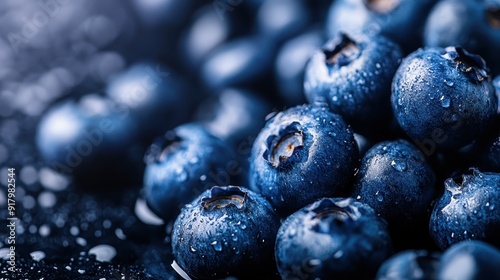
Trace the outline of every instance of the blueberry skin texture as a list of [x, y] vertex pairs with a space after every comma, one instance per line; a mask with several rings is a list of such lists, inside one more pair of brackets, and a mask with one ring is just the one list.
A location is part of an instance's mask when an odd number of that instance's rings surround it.
[[55, 105], [48, 110], [38, 124], [35, 139], [38, 150], [43, 160], [52, 168], [62, 174], [72, 176], [77, 185], [89, 190], [110, 190], [117, 186], [140, 184], [143, 151], [137, 139], [138, 131], [137, 123], [126, 117], [126, 111], [106, 98], [96, 94], [89, 94], [76, 99], [69, 99]]
[[366, 33], [372, 35], [380, 34], [389, 38], [401, 46], [405, 53], [409, 53], [421, 46], [422, 38], [422, 30], [428, 13], [436, 1], [434, 0], [424, 0], [420, 1], [408, 0], [397, 0], [393, 1], [381, 0], [337, 0], [331, 4], [326, 21], [326, 32], [328, 37], [333, 37], [340, 31], [344, 31], [348, 33]]
[[276, 239], [275, 252], [277, 266], [280, 274], [283, 279], [336, 279], [373, 279], [380, 264], [392, 254], [392, 244], [384, 221], [378, 217], [370, 207], [351, 198], [323, 198], [303, 208], [291, 215], [282, 223]]
[[242, 171], [238, 161], [224, 142], [208, 133], [204, 126], [197, 124], [190, 123], [179, 126], [174, 130], [166, 133], [164, 137], [151, 145], [145, 157], [147, 164], [144, 174], [144, 187], [146, 200], [150, 208], [166, 222], [174, 220], [183, 206], [191, 201], [200, 193], [216, 185], [225, 184], [239, 183], [240, 175]]
[[190, 116], [202, 95], [196, 93], [189, 85], [185, 79], [170, 68], [161, 65], [148, 62], [140, 62], [134, 64], [111, 80], [106, 87], [106, 93], [111, 99], [120, 104], [124, 111], [128, 113], [127, 117], [132, 119], [138, 123], [141, 129], [140, 133], [143, 137], [146, 146], [157, 136], [174, 127], [189, 120]]
[[440, 278], [436, 278], [441, 255], [440, 253], [433, 253], [423, 250], [405, 250], [407, 251], [400, 252], [394, 255], [383, 263], [380, 267], [377, 273], [376, 280], [397, 280], [401, 279], [412, 280], [437, 279], [442, 279]]
[[215, 187], [206, 191], [184, 207], [175, 222], [172, 234], [172, 246], [174, 258], [182, 269], [196, 279], [221, 279], [229, 276], [238, 277], [238, 279], [260, 279], [258, 278], [265, 279], [273, 278], [273, 273], [276, 269], [273, 254], [273, 248], [280, 223], [278, 216], [267, 200], [258, 194], [243, 187], [228, 186], [230, 187]]
[[304, 87], [306, 98], [310, 103], [319, 102], [328, 103], [331, 111], [342, 115], [355, 131], [368, 136], [380, 134], [381, 127], [389, 123], [392, 116], [390, 106], [391, 82], [402, 58], [402, 53], [396, 44], [382, 36], [355, 35], [344, 33], [338, 33], [313, 55], [306, 67], [304, 82]]
[[498, 249], [486, 243], [479, 241], [463, 241], [451, 247], [442, 255], [440, 264], [438, 270], [438, 274], [436, 279], [451, 280], [471, 280], [494, 279], [500, 279], [500, 252]]
[[419, 49], [405, 58], [398, 69], [393, 79], [391, 100], [394, 114], [400, 126], [411, 139], [428, 155], [432, 154], [436, 149], [454, 150], [471, 143], [483, 134], [486, 128], [496, 114], [498, 100], [492, 85], [488, 69], [482, 59], [478, 56], [470, 54], [460, 47], [449, 47], [445, 49], [439, 48], [431, 48]]
[[481, 55], [496, 74], [500, 70], [498, 52], [500, 48], [500, 15], [498, 11], [500, 8], [500, 3], [493, 1], [459, 0], [445, 0], [437, 3], [430, 13], [426, 23], [424, 34], [424, 46], [434, 47], [460, 46], [474, 53]]
[[381, 142], [372, 147], [363, 157], [359, 171], [356, 175], [352, 197], [372, 207], [376, 213], [386, 220], [390, 226], [409, 228], [415, 227], [415, 222], [422, 220], [427, 216], [427, 210], [431, 203], [434, 196], [435, 173], [419, 149], [408, 141], [400, 139], [400, 140]]
[[500, 246], [498, 238], [500, 231], [500, 213], [498, 210], [500, 198], [500, 190], [498, 187], [500, 183], [500, 173], [482, 173], [476, 169], [472, 169], [472, 174], [462, 176], [462, 181], [460, 185], [452, 178], [445, 180], [445, 191], [441, 198], [437, 201], [432, 212], [429, 225], [430, 233], [435, 242], [441, 249], [445, 249], [458, 242], [465, 240], [479, 240], [491, 243], [496, 246]]
[[294, 107], [279, 113], [268, 121], [257, 137], [254, 143], [250, 160], [250, 181], [251, 189], [262, 194], [283, 215], [288, 215], [322, 197], [328, 197], [342, 194], [347, 188], [359, 163], [359, 152], [351, 130], [341, 117], [328, 111], [325, 106], [303, 105]]

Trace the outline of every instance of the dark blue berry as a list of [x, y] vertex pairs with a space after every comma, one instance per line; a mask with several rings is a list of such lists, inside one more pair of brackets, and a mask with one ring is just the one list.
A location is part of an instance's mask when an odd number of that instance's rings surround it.
[[323, 42], [321, 34], [318, 30], [314, 29], [297, 36], [284, 43], [276, 57], [274, 68], [275, 72], [276, 82], [279, 92], [285, 104], [293, 106], [302, 104], [307, 102], [304, 95], [304, 74], [306, 65], [310, 58]]
[[423, 250], [407, 250], [394, 255], [382, 264], [379, 269], [375, 279], [380, 280], [387, 280], [398, 279], [413, 280], [436, 279], [437, 271], [439, 264], [441, 255], [438, 253], [433, 253]]
[[307, 100], [311, 103], [320, 101], [328, 104], [331, 111], [342, 115], [347, 122], [352, 125], [354, 130], [368, 136], [381, 133], [385, 124], [387, 129], [392, 116], [390, 105], [390, 94], [392, 78], [398, 67], [402, 57], [399, 47], [391, 41], [382, 36], [371, 37], [364, 35], [355, 35], [344, 33], [339, 33], [324, 45], [321, 50], [315, 53], [307, 65], [304, 80], [304, 87]]
[[126, 108], [96, 94], [88, 94], [77, 100], [70, 99], [54, 105], [44, 116], [39, 123], [36, 135], [36, 143], [43, 160], [53, 169], [65, 175], [72, 176], [78, 184], [90, 189], [108, 189], [112, 186], [125, 184], [131, 186], [140, 182], [142, 163], [143, 146], [137, 140], [140, 130], [136, 123], [128, 116]]
[[331, 197], [345, 192], [353, 176], [354, 170], [359, 164], [359, 152], [351, 130], [339, 115], [330, 113], [325, 106], [304, 105], [291, 108], [279, 113], [266, 123], [254, 143], [250, 163], [250, 182], [252, 189], [260, 193], [265, 197], [284, 215], [289, 214], [322, 197]]
[[397, 71], [392, 84], [392, 106], [396, 119], [401, 127], [426, 155], [430, 155], [437, 149], [457, 149], [471, 143], [484, 133], [496, 114], [498, 103], [485, 62], [479, 56], [471, 54], [459, 47], [449, 47], [445, 49], [439, 48], [430, 48], [420, 49], [404, 59]]
[[405, 140], [397, 140], [378, 143], [369, 150], [362, 159], [360, 168], [356, 176], [352, 197], [371, 206], [378, 215], [386, 220], [390, 227], [415, 228], [415, 222], [424, 219], [427, 215], [427, 210], [434, 196], [435, 175], [432, 169], [421, 152], [417, 147]]
[[500, 279], [500, 251], [496, 248], [486, 243], [478, 241], [463, 241], [451, 247], [442, 255], [436, 279], [472, 280], [493, 279]]
[[465, 174], [461, 178], [451, 178], [445, 181], [445, 191], [443, 195], [435, 204], [430, 220], [430, 233], [436, 243], [441, 249], [445, 249], [449, 247], [453, 244], [465, 240], [482, 240], [496, 245], [500, 245], [498, 237], [500, 233], [500, 213], [498, 210], [500, 198], [500, 190], [498, 187], [500, 183], [500, 174], [496, 173], [482, 173], [476, 169], [472, 169], [472, 174]]
[[351, 198], [344, 199], [338, 198], [324, 198], [299, 210], [287, 218], [280, 227], [276, 240], [275, 252], [278, 269], [282, 279], [373, 279], [380, 264], [392, 254], [392, 244], [384, 221], [378, 217], [370, 207]]
[[146, 143], [150, 143], [154, 137], [188, 120], [201, 96], [193, 91], [185, 79], [177, 74], [171, 69], [159, 64], [144, 62], [142, 63], [137, 63], [115, 77], [108, 84], [106, 90], [106, 94], [112, 99], [120, 105], [127, 117], [138, 123], [141, 129], [141, 135]]
[[268, 202], [258, 194], [243, 187], [228, 186], [230, 187], [215, 187], [206, 191], [184, 207], [181, 213], [175, 222], [172, 234], [172, 245], [174, 258], [177, 263], [187, 274], [196, 279], [221, 279], [232, 275], [240, 279], [272, 279], [276, 270], [273, 255], [273, 248], [280, 222], [277, 215]]
[[330, 8], [326, 22], [326, 29], [328, 36], [333, 37], [340, 31], [344, 31], [350, 33], [355, 33], [364, 32], [372, 35], [381, 34], [386, 36], [400, 45], [407, 54], [416, 49], [421, 45], [422, 37], [422, 29], [429, 11], [437, 0], [423, 0], [419, 1], [409, 0], [338, 0], [333, 2]]
[[147, 164], [144, 175], [144, 185], [146, 200], [153, 211], [166, 221], [173, 221], [183, 206], [204, 191], [216, 185], [238, 183], [242, 171], [239, 162], [224, 142], [208, 133], [202, 125], [192, 124], [185, 124], [167, 133], [150, 146], [145, 158]]

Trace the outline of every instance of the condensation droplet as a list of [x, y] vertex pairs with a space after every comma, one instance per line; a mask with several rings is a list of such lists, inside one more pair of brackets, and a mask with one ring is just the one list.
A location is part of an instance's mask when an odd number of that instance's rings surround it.
[[393, 160], [392, 162], [391, 160], [391, 166], [398, 171], [405, 171], [407, 169], [407, 165], [405, 161], [397, 161]]
[[450, 102], [451, 102], [449, 97], [443, 95], [439, 100], [441, 104], [442, 107], [444, 108], [448, 108], [450, 106]]
[[219, 252], [222, 251], [222, 245], [221, 243], [217, 241], [214, 241], [210, 244], [213, 246], [214, 250]]
[[376, 199], [380, 202], [382, 202], [384, 198], [382, 192], [378, 191], [377, 191], [375, 195], [376, 195]]

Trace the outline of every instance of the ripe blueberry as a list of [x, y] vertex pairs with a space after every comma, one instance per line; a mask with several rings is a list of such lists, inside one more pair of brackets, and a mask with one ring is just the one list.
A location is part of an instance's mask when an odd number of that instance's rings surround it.
[[445, 191], [443, 195], [435, 204], [430, 220], [430, 233], [436, 243], [441, 249], [445, 249], [449, 247], [453, 244], [465, 240], [480, 240], [488, 242], [498, 246], [500, 242], [497, 237], [500, 233], [500, 213], [498, 210], [500, 198], [500, 190], [498, 187], [500, 183], [500, 174], [496, 173], [482, 173], [476, 169], [472, 169], [472, 174], [465, 174], [461, 178], [450, 178], [445, 181]]
[[485, 130], [496, 114], [498, 100], [492, 85], [488, 69], [481, 57], [471, 54], [459, 47], [447, 47], [446, 49], [438, 48], [430, 48], [420, 49], [406, 57], [401, 64], [397, 71], [392, 84], [392, 94], [391, 98], [393, 111], [400, 126], [413, 141], [428, 155], [432, 154], [436, 149], [456, 149], [471, 143], [483, 134]]
[[339, 115], [330, 113], [325, 106], [305, 105], [291, 108], [278, 114], [268, 121], [257, 137], [253, 146], [250, 164], [250, 180], [251, 188], [266, 197], [281, 214], [287, 215], [313, 202], [318, 198], [334, 196], [343, 193], [353, 177], [354, 170], [359, 164], [359, 153], [351, 130]]
[[183, 206], [205, 190], [215, 185], [223, 184], [238, 183], [241, 172], [241, 166], [225, 143], [208, 133], [204, 127], [198, 124], [184, 124], [171, 131], [167, 132], [164, 136], [150, 146], [145, 158], [147, 164], [144, 176], [144, 186], [146, 201], [153, 211], [166, 221], [173, 221]]
[[392, 254], [392, 244], [384, 221], [376, 215], [370, 207], [351, 198], [344, 199], [338, 198], [323, 198], [299, 210], [287, 218], [280, 227], [276, 240], [275, 252], [278, 269], [282, 279], [373, 279], [380, 264]]
[[279, 226], [279, 218], [269, 203], [261, 196], [243, 187], [230, 186], [226, 187], [220, 187], [216, 186], [206, 191], [184, 207], [175, 222], [172, 234], [172, 245], [174, 258], [177, 263], [187, 274], [196, 279], [219, 279], [233, 275], [239, 279], [269, 279], [276, 270], [273, 255], [273, 248]]

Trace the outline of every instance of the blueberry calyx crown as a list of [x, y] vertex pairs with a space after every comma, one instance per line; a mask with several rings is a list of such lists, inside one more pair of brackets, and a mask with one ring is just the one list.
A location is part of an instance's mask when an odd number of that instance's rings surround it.
[[165, 160], [168, 154], [177, 149], [177, 148], [183, 140], [173, 131], [169, 131], [163, 137], [156, 139], [154, 143], [149, 147], [145, 155], [145, 160], [146, 164], [157, 162], [155, 163], [161, 162]]
[[486, 18], [489, 25], [494, 28], [500, 28], [500, 7], [490, 7], [485, 10], [486, 15]]
[[210, 211], [216, 208], [218, 209], [228, 207], [232, 205], [239, 209], [243, 209], [245, 202], [247, 193], [240, 188], [236, 186], [230, 186], [224, 187], [216, 186], [211, 188], [209, 197], [203, 197], [201, 200], [201, 206], [206, 210]]
[[272, 166], [276, 168], [285, 165], [289, 158], [293, 156], [296, 150], [304, 146], [304, 135], [302, 131], [298, 129], [300, 123], [294, 122], [293, 123], [280, 132], [278, 136], [274, 135], [268, 137], [267, 141], [267, 145], [268, 149], [264, 152], [263, 156], [266, 161]]
[[471, 54], [464, 49], [460, 47], [452, 47], [454, 46], [445, 48], [445, 54], [442, 56], [447, 59], [454, 61], [457, 65], [458, 70], [465, 73], [471, 73], [471, 76], [475, 81], [480, 82], [488, 78], [489, 76], [489, 69], [486, 65], [485, 61], [478, 55]]
[[483, 177], [483, 173], [482, 173], [476, 168], [471, 168], [469, 169], [471, 173], [472, 174], [464, 174], [460, 176], [456, 176], [448, 179], [445, 182], [445, 189], [448, 191], [453, 195], [459, 194], [468, 183], [476, 178], [481, 178]]
[[331, 230], [330, 224], [342, 225], [350, 221], [355, 221], [360, 218], [361, 214], [360, 214], [358, 209], [350, 205], [350, 199], [340, 200], [342, 201], [333, 202], [329, 199], [322, 199], [316, 207], [310, 210], [314, 213], [311, 219], [314, 220], [319, 220], [313, 227], [314, 230], [321, 233], [329, 233]]
[[365, 0], [365, 5], [371, 10], [378, 13], [388, 13], [392, 11], [397, 7], [399, 6], [401, 0]]
[[342, 32], [332, 41], [326, 46], [322, 48], [322, 52], [323, 52], [325, 56], [325, 61], [328, 66], [338, 65], [341, 67], [349, 64], [360, 56], [361, 51], [357, 43], [346, 34]]

